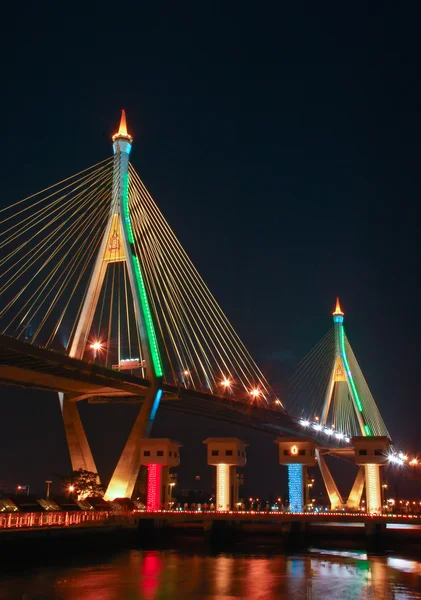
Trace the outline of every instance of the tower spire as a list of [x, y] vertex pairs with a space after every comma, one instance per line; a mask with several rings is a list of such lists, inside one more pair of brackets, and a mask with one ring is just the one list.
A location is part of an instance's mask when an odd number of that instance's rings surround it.
[[124, 109], [122, 109], [120, 123], [118, 132], [112, 136], [112, 140], [115, 141], [116, 139], [120, 139], [120, 138], [128, 140], [130, 142], [134, 141], [133, 140], [132, 136], [128, 135], [127, 129], [126, 114]]
[[339, 298], [338, 296], [336, 299], [336, 305], [335, 310], [332, 315], [333, 316], [344, 316], [344, 313], [341, 308]]

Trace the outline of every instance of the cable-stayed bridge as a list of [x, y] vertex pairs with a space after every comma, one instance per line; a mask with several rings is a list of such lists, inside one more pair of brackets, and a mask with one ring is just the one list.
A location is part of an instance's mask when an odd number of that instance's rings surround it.
[[[98, 472], [78, 413], [77, 402], [86, 399], [92, 402], [140, 402], [141, 408], [107, 490], [108, 497], [130, 496], [140, 467], [139, 440], [148, 436], [161, 401], [170, 410], [199, 414], [277, 434], [306, 435], [319, 441], [324, 448], [341, 447], [344, 455], [351, 436], [389, 436], [343, 330], [343, 314], [338, 303], [334, 315], [334, 332], [313, 351], [301, 368], [299, 381], [304, 384], [293, 416], [289, 414], [226, 317], [129, 161], [133, 139], [128, 132], [124, 110], [118, 131], [113, 137], [113, 156], [0, 211], [0, 379], [2, 383], [59, 392], [62, 414], [73, 467]], [[302, 407], [313, 410], [318, 401], [318, 422], [311, 424]], [[317, 386], [308, 373], [323, 375]]]

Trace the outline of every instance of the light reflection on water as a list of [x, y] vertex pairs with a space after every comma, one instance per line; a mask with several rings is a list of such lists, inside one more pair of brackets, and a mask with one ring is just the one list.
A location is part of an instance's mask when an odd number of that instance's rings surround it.
[[187, 600], [191, 599], [218, 600], [264, 600], [268, 599], [309, 600], [398, 600], [421, 599], [421, 562], [395, 557], [372, 557], [364, 553], [317, 550], [301, 555], [193, 555], [164, 551], [142, 551], [126, 551], [97, 563], [87, 561], [82, 565], [59, 565], [33, 569], [23, 573], [11, 575], [0, 575], [0, 600]]

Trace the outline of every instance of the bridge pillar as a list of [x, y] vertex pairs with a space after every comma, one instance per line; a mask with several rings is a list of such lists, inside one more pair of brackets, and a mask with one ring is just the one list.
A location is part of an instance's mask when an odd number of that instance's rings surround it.
[[288, 466], [288, 489], [290, 512], [302, 512], [304, 508], [306, 493], [306, 469], [307, 467], [316, 465], [315, 448], [315, 442], [308, 438], [304, 438], [285, 437], [279, 438], [274, 442], [278, 444], [279, 454], [279, 463]]
[[233, 507], [238, 500], [238, 480], [236, 476], [236, 466], [243, 467], [246, 463], [246, 444], [237, 438], [207, 438], [203, 443], [207, 445], [208, 464], [216, 467], [216, 507], [217, 511], [226, 511]]
[[321, 453], [319, 449], [316, 449], [316, 456], [324, 484], [329, 497], [330, 505], [331, 510], [337, 510], [345, 507], [344, 502], [337, 486], [322, 453]]
[[364, 467], [360, 466], [356, 477], [353, 485], [350, 492], [346, 505], [347, 509], [352, 510], [358, 510], [360, 507], [362, 494], [364, 489], [365, 479], [365, 472]]
[[162, 394], [162, 390], [157, 390], [152, 386], [148, 391], [138, 415], [130, 433], [125, 446], [107, 488], [105, 496], [105, 500], [112, 500], [116, 498], [131, 498], [138, 476], [141, 464], [141, 450], [140, 446], [142, 439], [148, 437]]
[[73, 471], [81, 469], [97, 473], [97, 470], [81, 420], [78, 410], [76, 402], [71, 400], [68, 395], [60, 392], [59, 397], [65, 431]]
[[382, 513], [382, 491], [380, 467], [386, 465], [388, 452], [392, 441], [386, 436], [356, 436], [351, 439], [355, 452], [355, 463], [364, 467], [365, 473], [366, 503], [367, 512], [372, 513]]
[[178, 466], [180, 462], [179, 453], [180, 443], [166, 438], [148, 438], [140, 441], [141, 465], [147, 466], [147, 483], [146, 504], [147, 510], [161, 510], [163, 507], [168, 508], [168, 504], [172, 491], [170, 487], [169, 468]]

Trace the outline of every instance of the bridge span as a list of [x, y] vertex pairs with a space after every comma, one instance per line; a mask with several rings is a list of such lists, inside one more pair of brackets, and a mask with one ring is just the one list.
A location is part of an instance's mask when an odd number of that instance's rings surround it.
[[[86, 399], [91, 403], [142, 403], [151, 384], [148, 380], [124, 371], [119, 371], [69, 356], [0, 334], [0, 384], [68, 394], [74, 403]], [[303, 430], [297, 419], [289, 415], [282, 409], [268, 408], [257, 403], [245, 403], [228, 397], [188, 388], [163, 381], [162, 409], [187, 414], [204, 416], [229, 423], [262, 431], [276, 436], [282, 434], [303, 436]]]

